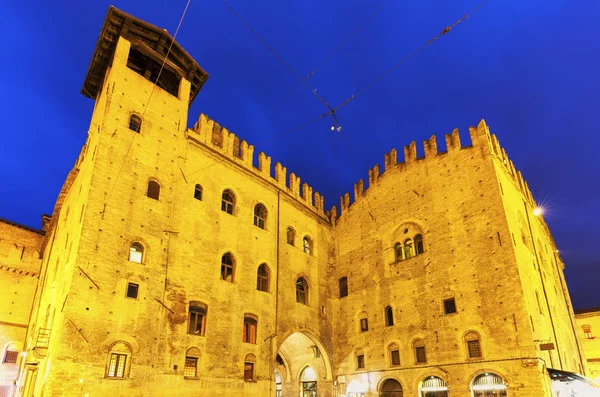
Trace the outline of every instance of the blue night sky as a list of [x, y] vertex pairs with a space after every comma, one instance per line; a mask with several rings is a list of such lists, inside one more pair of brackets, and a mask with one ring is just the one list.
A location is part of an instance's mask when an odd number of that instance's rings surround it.
[[[468, 127], [485, 119], [529, 184], [536, 199], [547, 206], [547, 219], [567, 267], [566, 274], [575, 308], [600, 306], [597, 289], [600, 284], [600, 167], [596, 164], [600, 142], [598, 131], [600, 41], [598, 31], [600, 2], [592, 0], [492, 0], [446, 35], [395, 70], [338, 113], [348, 151], [337, 136], [335, 147], [329, 118], [274, 139], [276, 135], [325, 113], [325, 107], [303, 86], [271, 113], [272, 107], [283, 99], [299, 82], [218, 0], [192, 1], [176, 39], [211, 76], [190, 109], [190, 127], [202, 111], [256, 147], [280, 162], [326, 196], [326, 208], [339, 204], [339, 198], [361, 178], [367, 179], [367, 170], [377, 163], [382, 165], [384, 153], [416, 141], [422, 155], [422, 140], [460, 128], [463, 141], [468, 143]], [[3, 1], [0, 29], [5, 47], [0, 56], [0, 103], [2, 111], [2, 139], [0, 145], [0, 216], [39, 229], [42, 213], [52, 213], [54, 201], [85, 140], [94, 101], [79, 94], [109, 3], [104, 1], [31, 1]], [[250, 1], [230, 0], [230, 4], [300, 75], [305, 76], [383, 3], [384, 8], [310, 78], [309, 84], [333, 106], [340, 103], [478, 5], [480, 0], [435, 1], [369, 0]], [[115, 7], [174, 33], [187, 1], [114, 0]]]

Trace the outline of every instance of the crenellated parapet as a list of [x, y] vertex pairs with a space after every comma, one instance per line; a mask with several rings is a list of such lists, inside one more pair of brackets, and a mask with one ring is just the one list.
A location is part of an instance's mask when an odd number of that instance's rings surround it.
[[206, 147], [217, 153], [264, 180], [274, 185], [323, 218], [325, 218], [324, 207], [324, 197], [317, 192], [313, 192], [313, 188], [306, 183], [301, 183], [300, 177], [293, 173], [287, 174], [287, 168], [277, 161], [274, 166], [274, 176], [271, 175], [271, 158], [263, 152], [258, 153], [256, 166], [253, 162], [254, 154], [254, 147], [243, 140], [240, 140], [237, 136], [202, 113], [192, 128], [186, 131], [186, 137], [192, 142], [200, 146]]
[[[403, 148], [404, 160], [398, 163], [396, 148], [384, 155], [384, 173], [393, 168], [399, 169], [402, 173], [419, 161], [434, 161], [441, 156], [452, 156], [459, 151], [469, 149], [484, 150], [498, 157], [508, 172], [514, 179], [528, 201], [535, 205], [532, 195], [520, 172], [516, 170], [513, 163], [507, 156], [505, 151], [500, 145], [495, 135], [491, 134], [485, 121], [481, 120], [477, 127], [469, 127], [471, 145], [462, 145], [458, 129], [454, 129], [450, 134], [444, 134], [446, 151], [438, 150], [437, 137], [434, 135], [423, 141], [424, 158], [418, 158], [417, 147], [415, 140]], [[354, 202], [361, 200], [369, 187], [377, 184], [381, 176], [380, 168], [378, 164], [368, 170], [368, 180], [369, 186], [365, 188], [363, 179], [354, 184]], [[353, 205], [347, 192], [340, 199], [340, 216]], [[327, 214], [334, 223], [338, 215], [337, 210], [335, 206]]]

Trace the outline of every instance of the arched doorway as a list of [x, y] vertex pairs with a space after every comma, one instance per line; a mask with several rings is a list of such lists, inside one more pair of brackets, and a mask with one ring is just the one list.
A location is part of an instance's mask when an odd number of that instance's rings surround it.
[[507, 397], [506, 389], [506, 385], [501, 377], [493, 373], [484, 373], [479, 375], [474, 378], [471, 384], [471, 388], [473, 397]]
[[275, 368], [279, 373], [281, 380], [281, 393], [277, 393], [277, 396], [286, 397], [317, 397], [319, 388], [325, 394], [333, 387], [331, 377], [331, 363], [327, 352], [319, 339], [307, 331], [296, 331], [287, 336], [279, 346], [274, 358]]
[[308, 365], [300, 374], [300, 383], [301, 397], [317, 397], [317, 391], [318, 379], [317, 374], [315, 370]]
[[386, 379], [382, 384], [380, 390], [380, 397], [403, 397], [403, 392], [402, 385], [397, 380], [393, 379]]
[[448, 388], [446, 382], [442, 379], [438, 377], [434, 376], [430, 376], [421, 382], [420, 391], [420, 397], [448, 397]]

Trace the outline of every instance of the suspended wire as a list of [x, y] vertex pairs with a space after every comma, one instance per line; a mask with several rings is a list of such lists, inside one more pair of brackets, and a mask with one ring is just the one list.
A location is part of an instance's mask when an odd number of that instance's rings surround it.
[[385, 77], [404, 63], [416, 55], [428, 46], [432, 44], [437, 40], [448, 33], [459, 24], [469, 19], [469, 16], [477, 11], [486, 4], [490, 0], [484, 0], [476, 7], [453, 24], [448, 26], [430, 40], [402, 59], [401, 61], [394, 65], [376, 78], [358, 91], [357, 93], [352, 95], [332, 111], [336, 112], [364, 93], [368, 89], [370, 88]]
[[[143, 120], [145, 113], [148, 108], [149, 104], [167, 60], [178, 33], [186, 14], [190, 4], [192, 0], [187, 0], [186, 5], [181, 17], [178, 25], [174, 34], [167, 52], [165, 56], [162, 64], [151, 91], [141, 116], [142, 120]], [[125, 163], [134, 141], [137, 134], [133, 134], [132, 138], [126, 152], [118, 172], [116, 176], [115, 181], [110, 191], [106, 201], [109, 201], [115, 188], [120, 175], [123, 169]]]
[[308, 89], [316, 96], [323, 105], [327, 107], [330, 112], [334, 110], [332, 108], [318, 93], [317, 95], [317, 90], [312, 88], [292, 67], [269, 45], [247, 22], [224, 0], [220, 0], [229, 10], [232, 14], [238, 18], [242, 23], [283, 65], [299, 80], [300, 84], [304, 85]]

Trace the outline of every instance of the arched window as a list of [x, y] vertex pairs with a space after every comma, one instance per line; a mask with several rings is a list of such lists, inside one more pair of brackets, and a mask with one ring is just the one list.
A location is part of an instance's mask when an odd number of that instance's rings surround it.
[[421, 392], [421, 397], [448, 397], [448, 388], [445, 381], [438, 377], [434, 376], [430, 376], [423, 381], [420, 388]]
[[200, 184], [196, 184], [195, 187], [194, 194], [194, 198], [197, 200], [202, 201], [203, 188], [202, 187]]
[[184, 378], [189, 379], [193, 379], [198, 377], [198, 363], [200, 356], [200, 350], [194, 347], [187, 350], [185, 359], [184, 374]]
[[401, 243], [396, 243], [394, 247], [395, 255], [395, 260], [398, 261], [402, 260], [403, 256], [402, 257], [403, 252], [403, 248]]
[[474, 378], [472, 382], [471, 387], [473, 393], [473, 397], [507, 397], [506, 386], [504, 382], [501, 377], [495, 374], [491, 373], [483, 373]]
[[296, 302], [301, 304], [308, 305], [308, 285], [305, 279], [301, 277], [297, 279], [296, 284]]
[[295, 237], [296, 233], [293, 227], [289, 226], [287, 229], [287, 244], [294, 246], [295, 244]]
[[137, 242], [133, 242], [130, 247], [129, 256], [129, 261], [142, 264], [144, 248], [141, 244]]
[[188, 334], [193, 335], [204, 336], [205, 334], [207, 311], [207, 305], [201, 302], [197, 301], [190, 301], [189, 305], [188, 328]]
[[265, 229], [265, 225], [267, 217], [267, 211], [264, 205], [261, 204], [257, 204], [254, 208], [254, 225], [257, 226], [262, 229]]
[[4, 364], [16, 364], [18, 359], [19, 349], [16, 344], [9, 344], [6, 348], [2, 362]]
[[416, 364], [424, 364], [427, 362], [426, 355], [425, 345], [423, 341], [424, 340], [418, 339], [413, 342], [413, 346], [415, 353], [415, 360]]
[[393, 310], [391, 306], [387, 306], [385, 309], [385, 318], [386, 326], [393, 326], [394, 324], [393, 314]]
[[156, 181], [151, 179], [148, 183], [147, 193], [147, 197], [157, 200], [159, 200], [160, 192], [160, 184]]
[[255, 368], [256, 358], [254, 354], [250, 353], [251, 354], [247, 354], [244, 360], [244, 381], [250, 382], [254, 381], [255, 373]]
[[365, 358], [364, 353], [362, 349], [358, 349], [356, 352], [356, 368], [359, 369], [364, 369], [365, 367]]
[[348, 288], [347, 277], [343, 277], [339, 279], [339, 294], [340, 298], [346, 297], [348, 294]]
[[233, 257], [230, 252], [222, 256], [221, 271], [221, 278], [226, 281], [233, 282], [234, 278], [234, 261]]
[[129, 123], [129, 129], [137, 133], [140, 133], [141, 129], [142, 120], [141, 117], [135, 114], [131, 114], [130, 116]]
[[415, 255], [418, 255], [424, 253], [424, 251], [423, 238], [421, 234], [417, 234], [414, 238], [414, 241]]
[[390, 366], [399, 366], [400, 364], [400, 353], [398, 345], [395, 343], [391, 343], [388, 347], [389, 361], [390, 359]]
[[267, 265], [263, 263], [258, 267], [257, 274], [257, 290], [259, 291], [268, 292], [269, 290], [269, 270]]
[[301, 373], [300, 377], [300, 381], [301, 397], [310, 397], [317, 396], [317, 374], [315, 370], [310, 367], [306, 367]]
[[307, 236], [306, 235], [303, 239], [303, 249], [304, 253], [309, 254], [307, 255], [312, 255], [313, 249], [313, 244], [311, 239]]
[[388, 379], [383, 382], [381, 386], [380, 393], [381, 397], [403, 397], [403, 392], [402, 385], [397, 380], [393, 379]]
[[227, 189], [223, 191], [222, 196], [222, 203], [221, 210], [229, 214], [233, 214], [235, 205], [235, 196], [231, 190]]
[[404, 248], [403, 246], [404, 255], [404, 259], [408, 259], [412, 257], [413, 255], [413, 243], [411, 239], [406, 239], [404, 242]]
[[257, 332], [257, 321], [258, 321], [257, 317], [251, 314], [245, 314], [244, 317], [243, 340], [243, 342], [247, 343], [256, 344]]
[[128, 377], [131, 353], [132, 353], [130, 346], [126, 342], [117, 342], [112, 345], [109, 351], [108, 361], [107, 366], [106, 377], [111, 378], [119, 378], [123, 379]]
[[482, 352], [480, 342], [480, 338], [478, 332], [471, 331], [466, 334], [464, 338], [466, 346], [468, 358], [471, 359], [477, 359], [482, 358]]

